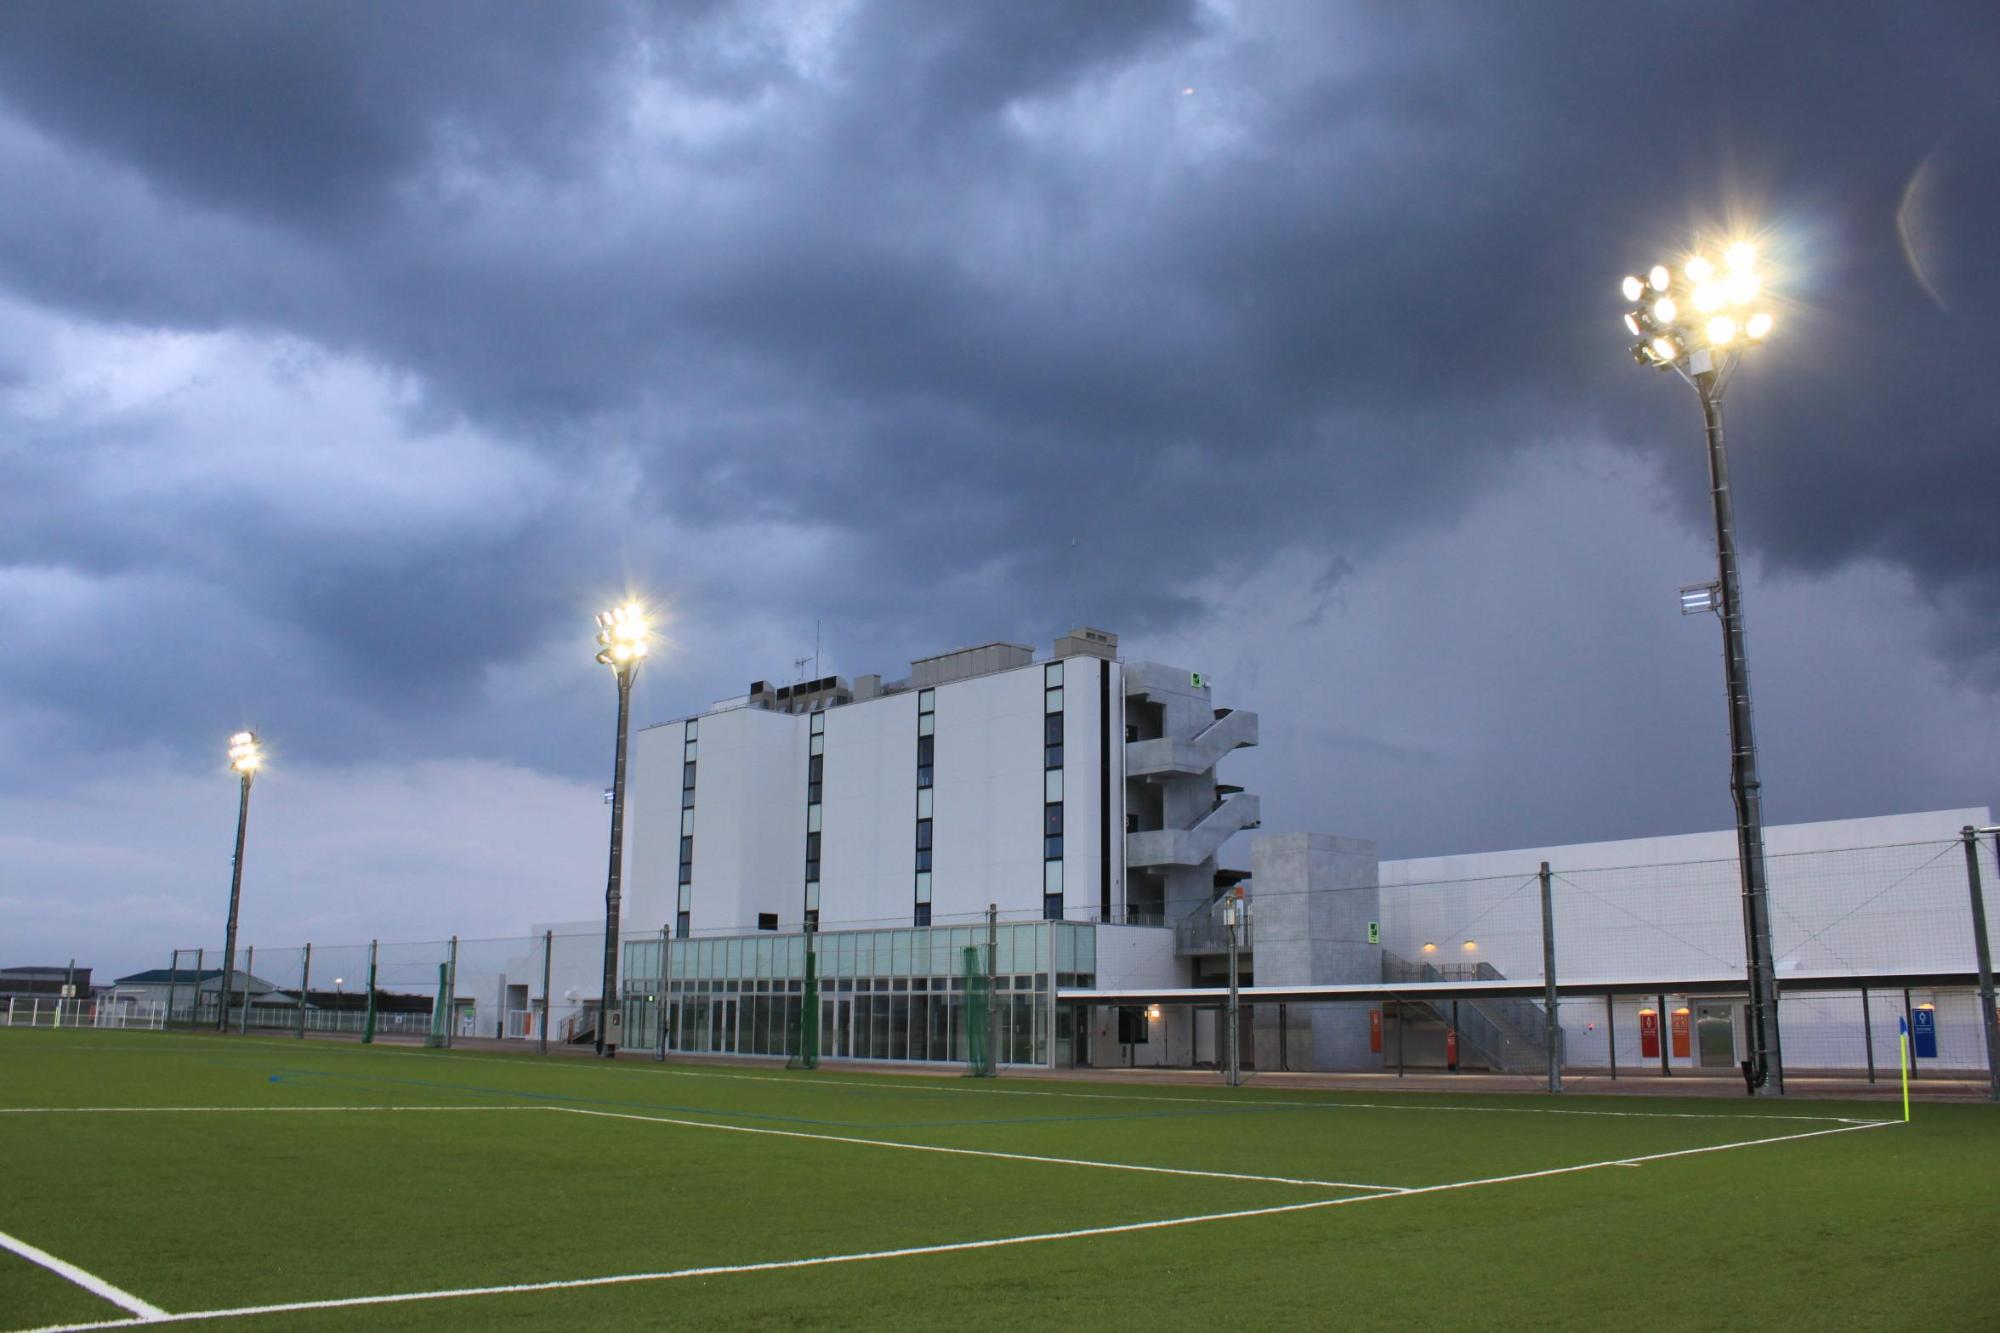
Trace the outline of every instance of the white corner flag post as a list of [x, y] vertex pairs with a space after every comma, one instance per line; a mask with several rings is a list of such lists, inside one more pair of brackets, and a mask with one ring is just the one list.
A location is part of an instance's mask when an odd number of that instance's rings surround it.
[[1898, 1020], [1899, 1038], [1899, 1063], [1900, 1067], [1903, 1109], [1903, 1120], [1907, 1123], [1910, 1119], [1909, 1080], [1910, 1064], [1910, 1035], [1907, 1018], [1899, 1016]]

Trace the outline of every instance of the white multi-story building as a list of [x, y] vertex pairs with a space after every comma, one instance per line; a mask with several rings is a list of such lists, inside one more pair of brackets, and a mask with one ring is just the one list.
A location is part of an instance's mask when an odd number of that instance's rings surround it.
[[775, 689], [763, 684], [706, 712], [644, 729], [635, 736], [628, 792], [631, 839], [626, 902], [629, 922], [669, 926], [676, 937], [735, 932], [969, 923], [996, 907], [1002, 918], [1169, 925], [1213, 899], [1218, 852], [1232, 835], [1259, 822], [1258, 798], [1217, 782], [1217, 766], [1228, 753], [1257, 742], [1256, 715], [1214, 707], [1198, 672], [1116, 659], [1116, 636], [1082, 628], [1059, 640], [1044, 661], [1023, 645], [995, 643], [913, 662], [907, 680], [827, 678]]

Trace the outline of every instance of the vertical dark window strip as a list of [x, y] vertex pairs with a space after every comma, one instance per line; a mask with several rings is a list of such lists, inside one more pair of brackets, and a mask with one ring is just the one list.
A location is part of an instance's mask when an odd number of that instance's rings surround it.
[[1110, 791], [1112, 720], [1110, 708], [1110, 662], [1100, 660], [1099, 689], [1100, 731], [1099, 782], [1099, 837], [1100, 921], [1110, 922], [1112, 910], [1110, 816], [1109, 795]]

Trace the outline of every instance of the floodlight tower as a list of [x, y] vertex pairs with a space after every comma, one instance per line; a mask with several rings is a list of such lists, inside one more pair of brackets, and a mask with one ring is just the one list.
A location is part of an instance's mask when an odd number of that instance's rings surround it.
[[[259, 743], [253, 731], [241, 731], [231, 736], [227, 752], [231, 767], [240, 777], [239, 811], [232, 864], [232, 878], [225, 932], [224, 955], [217, 1023], [218, 1031], [226, 1031], [230, 996], [233, 982], [233, 959], [238, 924], [242, 870], [251, 786], [262, 759]], [[197, 976], [197, 1010], [200, 981]]]
[[645, 608], [635, 600], [597, 616], [599, 649], [595, 660], [614, 669], [618, 698], [617, 727], [613, 785], [611, 792], [611, 821], [602, 986], [594, 1047], [598, 1055], [615, 1055], [615, 1049], [606, 1046], [605, 1033], [612, 1007], [617, 1001], [623, 820], [629, 720], [629, 702], [632, 682], [649, 649], [650, 629]]
[[1722, 398], [1744, 350], [1768, 338], [1774, 319], [1762, 303], [1756, 251], [1747, 241], [1727, 245], [1720, 265], [1699, 250], [1687, 257], [1678, 274], [1665, 265], [1654, 265], [1645, 279], [1630, 275], [1622, 281], [1623, 297], [1634, 307], [1623, 316], [1637, 363], [1678, 374], [1698, 394], [1704, 417], [1718, 564], [1717, 580], [1681, 589], [1683, 614], [1713, 610], [1721, 622], [1732, 753], [1731, 784], [1736, 816], [1749, 1000], [1750, 1058], [1742, 1064], [1750, 1093], [1765, 1086], [1782, 1095], [1784, 1088], [1764, 848], [1760, 781], [1758, 777], [1733, 510], [1722, 422]]

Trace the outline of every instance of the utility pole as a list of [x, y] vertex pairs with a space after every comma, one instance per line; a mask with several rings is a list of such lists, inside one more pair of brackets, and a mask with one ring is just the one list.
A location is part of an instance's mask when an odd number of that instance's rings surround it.
[[1550, 863], [1542, 861], [1539, 870], [1543, 940], [1545, 986], [1544, 990], [1545, 1032], [1548, 1092], [1562, 1092], [1560, 1062], [1560, 1030], [1558, 1024], [1559, 997], [1558, 992], [1552, 900], [1552, 877]]
[[[1989, 941], [1978, 860], [1978, 829], [1964, 825], [1961, 833], [1966, 858], [1979, 986], [1984, 1043], [1989, 1067], [1989, 1097], [2000, 1102], [2000, 1016], [1996, 1016], [1996, 1006]], [[1986, 831], [2000, 833], [2000, 829]]]

